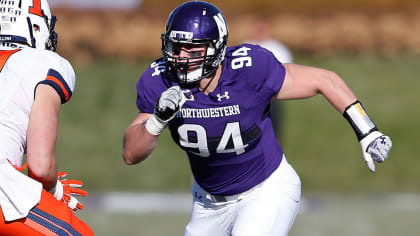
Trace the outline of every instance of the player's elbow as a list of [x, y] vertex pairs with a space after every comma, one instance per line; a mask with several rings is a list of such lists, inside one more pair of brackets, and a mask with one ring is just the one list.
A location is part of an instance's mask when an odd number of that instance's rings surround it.
[[48, 182], [48, 181], [50, 177], [51, 176], [46, 168], [37, 168], [29, 167], [30, 171], [30, 176], [35, 179], [41, 182]]
[[133, 165], [138, 163], [144, 160], [148, 156], [143, 156], [135, 153], [128, 150], [123, 150], [122, 155], [123, 159], [125, 163], [125, 164], [129, 165]]
[[333, 71], [323, 70], [323, 72], [322, 76], [318, 77], [319, 78], [317, 82], [317, 88], [318, 92], [325, 93], [323, 92], [330, 91], [336, 91], [342, 87], [342, 80], [340, 76], [334, 72]]
[[56, 182], [56, 171], [55, 162], [51, 161], [38, 161], [32, 160], [34, 159], [29, 156], [28, 157], [28, 175], [32, 178], [42, 183], [45, 189], [49, 190], [51, 187], [55, 186]]
[[135, 159], [131, 154], [125, 151], [122, 152], [122, 157], [125, 163], [125, 164], [130, 165], [136, 164]]
[[140, 138], [133, 135], [133, 132], [126, 132], [126, 134], [124, 135], [122, 151], [122, 156], [124, 161], [127, 165], [131, 165], [136, 164], [146, 159], [150, 155], [154, 148], [156, 144], [157, 138], [150, 135], [151, 138], [146, 138], [149, 136], [143, 136]]

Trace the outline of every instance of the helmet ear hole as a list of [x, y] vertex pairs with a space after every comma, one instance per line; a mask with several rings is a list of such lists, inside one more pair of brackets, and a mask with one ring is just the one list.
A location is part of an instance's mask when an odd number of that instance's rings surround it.
[[36, 24], [33, 24], [33, 28], [34, 32], [40, 32], [40, 26]]

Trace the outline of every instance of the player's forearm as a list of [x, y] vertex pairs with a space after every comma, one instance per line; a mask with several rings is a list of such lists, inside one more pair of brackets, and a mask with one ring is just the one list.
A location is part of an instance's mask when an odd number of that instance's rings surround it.
[[[57, 172], [55, 152], [55, 139], [51, 136], [49, 140], [46, 136], [37, 136], [33, 135], [33, 131], [31, 128], [28, 132], [28, 139], [27, 158], [28, 168], [29, 170], [28, 175], [32, 178], [42, 183], [44, 188], [48, 191], [54, 187], [56, 183], [57, 179]], [[54, 129], [49, 130], [53, 133]], [[35, 141], [37, 138], [42, 140]], [[44, 137], [44, 139], [40, 138]]]
[[29, 176], [42, 183], [44, 188], [48, 191], [55, 186], [57, 179], [56, 157], [55, 154], [56, 145], [58, 130], [58, 116], [61, 104], [60, 98], [55, 90], [51, 87], [44, 85], [39, 85], [36, 91], [36, 97], [31, 109], [27, 132], [27, 159], [29, 171]]
[[148, 132], [145, 127], [145, 123], [138, 123], [136, 124], [132, 124], [126, 131], [124, 135], [123, 144], [123, 150], [122, 155], [125, 163], [129, 165], [136, 164], [146, 159], [151, 153], [156, 145], [158, 139], [158, 135], [153, 135]]

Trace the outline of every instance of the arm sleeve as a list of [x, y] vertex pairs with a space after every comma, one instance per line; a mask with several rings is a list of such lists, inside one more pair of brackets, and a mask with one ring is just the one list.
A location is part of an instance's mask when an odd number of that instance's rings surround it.
[[264, 87], [269, 88], [271, 88], [273, 93], [271, 97], [278, 93], [282, 86], [284, 82], [285, 76], [285, 70], [284, 66], [280, 63], [270, 51], [266, 50], [268, 54], [266, 57], [267, 61], [266, 63], [267, 67], [265, 70], [266, 74], [264, 82]]
[[144, 72], [137, 83], [136, 87], [137, 93], [137, 97], [136, 104], [139, 110], [144, 113], [154, 113], [154, 109], [156, 102], [159, 98], [161, 93], [167, 89], [167, 87], [162, 81], [162, 77], [158, 76], [153, 76], [153, 70], [150, 68]]
[[48, 71], [45, 79], [39, 82], [37, 85], [41, 84], [45, 84], [49, 85], [55, 89], [61, 99], [61, 103], [63, 104], [69, 101], [72, 96], [75, 86], [75, 74], [73, 69], [69, 62], [63, 59], [58, 66], [52, 66]]
[[281, 88], [284, 82], [285, 76], [285, 69], [283, 65], [276, 59], [272, 52], [262, 47], [253, 45], [252, 54], [253, 60], [255, 64], [251, 68], [252, 72], [249, 72], [253, 75], [251, 79], [254, 80], [255, 89], [256, 89], [258, 93], [268, 101], [270, 101], [278, 92]]

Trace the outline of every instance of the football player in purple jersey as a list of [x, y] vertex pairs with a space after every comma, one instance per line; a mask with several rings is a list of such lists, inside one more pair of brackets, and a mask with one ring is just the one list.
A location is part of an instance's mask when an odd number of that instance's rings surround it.
[[194, 198], [191, 218], [184, 235], [208, 236], [235, 235], [287, 235], [297, 214], [301, 192], [301, 185], [298, 175], [287, 161], [282, 149], [275, 136], [269, 110], [270, 103], [275, 100], [302, 99], [321, 94], [346, 118], [354, 129], [360, 142], [364, 158], [370, 170], [375, 171], [374, 161], [383, 162], [387, 157], [392, 145], [390, 138], [379, 132], [354, 94], [336, 73], [318, 68], [294, 64], [282, 64], [267, 50], [259, 46], [249, 44], [227, 47], [228, 29], [223, 13], [212, 4], [200, 1], [190, 1], [179, 6], [169, 14], [165, 32], [161, 35], [163, 57], [155, 61], [142, 75], [137, 84], [137, 105], [140, 112], [124, 133], [123, 154], [124, 162], [130, 165], [143, 161], [154, 149], [162, 130], [168, 125], [173, 139], [187, 153], [194, 178], [192, 193]]

